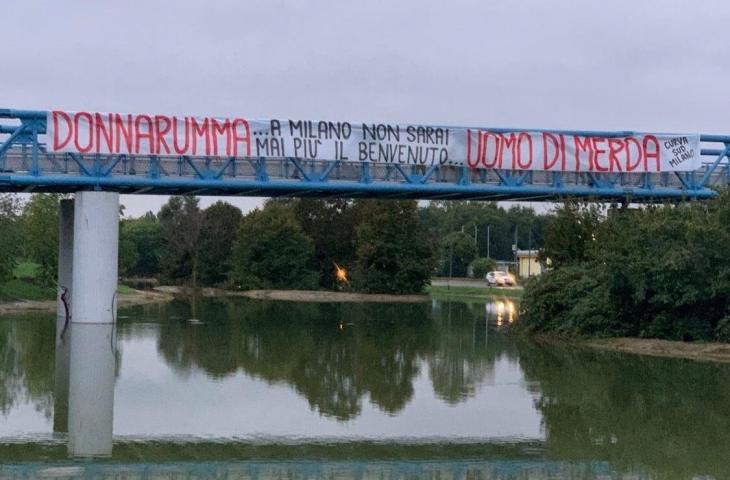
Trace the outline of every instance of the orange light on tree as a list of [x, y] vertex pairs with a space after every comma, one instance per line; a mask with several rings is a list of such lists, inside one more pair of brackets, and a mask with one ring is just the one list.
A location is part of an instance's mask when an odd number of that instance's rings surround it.
[[347, 271], [346, 269], [341, 267], [335, 263], [333, 262], [335, 269], [335, 276], [337, 281], [341, 283], [348, 284], [349, 284], [349, 281], [347, 275]]

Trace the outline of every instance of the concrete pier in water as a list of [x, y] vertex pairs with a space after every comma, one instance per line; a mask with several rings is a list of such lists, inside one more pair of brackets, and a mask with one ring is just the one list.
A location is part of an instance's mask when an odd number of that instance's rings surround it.
[[56, 353], [56, 401], [58, 405], [54, 407], [54, 431], [66, 431], [64, 422], [67, 426], [69, 455], [73, 457], [103, 457], [112, 455], [113, 410], [116, 352], [115, 326], [117, 305], [119, 206], [119, 194], [114, 192], [77, 192], [74, 200], [62, 200], [59, 207], [59, 290], [57, 314]]

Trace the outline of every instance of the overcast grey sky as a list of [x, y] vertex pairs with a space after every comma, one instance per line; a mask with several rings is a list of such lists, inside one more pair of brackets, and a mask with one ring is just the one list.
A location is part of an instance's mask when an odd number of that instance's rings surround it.
[[[464, 0], [374, 0], [355, 2], [340, 0], [170, 1], [148, 0], [142, 2], [5, 0], [0, 11], [4, 49], [0, 62], [0, 107], [209, 115], [216, 116], [239, 115], [254, 118], [283, 117], [513, 127], [729, 133], [730, 42], [725, 31], [730, 23], [730, 1], [551, 0], [508, 1]], [[158, 209], [165, 197], [126, 196], [122, 200], [131, 216]], [[243, 210], [261, 203], [260, 199], [232, 199]]]

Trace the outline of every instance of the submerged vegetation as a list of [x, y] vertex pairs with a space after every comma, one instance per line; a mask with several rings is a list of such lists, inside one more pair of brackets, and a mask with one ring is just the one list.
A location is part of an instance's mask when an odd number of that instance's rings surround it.
[[551, 259], [554, 269], [528, 283], [522, 304], [521, 328], [534, 332], [554, 332], [570, 335], [647, 337], [674, 340], [711, 340], [730, 341], [730, 257], [724, 248], [730, 243], [730, 193], [724, 192], [716, 199], [706, 202], [632, 208], [613, 206], [603, 209], [595, 205], [565, 204], [559, 209], [547, 228], [544, 256]]

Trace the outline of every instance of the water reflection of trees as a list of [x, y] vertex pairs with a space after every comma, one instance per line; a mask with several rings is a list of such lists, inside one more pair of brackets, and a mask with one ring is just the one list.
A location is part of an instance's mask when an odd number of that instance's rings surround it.
[[601, 458], [620, 466], [642, 465], [657, 473], [659, 478], [693, 478], [697, 475], [711, 474], [716, 478], [730, 478], [730, 418], [728, 406], [730, 395], [730, 365], [697, 362], [604, 352], [551, 345], [547, 348], [523, 343], [519, 348], [520, 364], [535, 395], [537, 407], [543, 415], [547, 451], [553, 458], [570, 459]]
[[451, 404], [460, 402], [474, 395], [479, 385], [493, 380], [494, 372], [494, 363], [499, 356], [505, 355], [509, 358], [514, 358], [513, 350], [503, 337], [493, 332], [490, 339], [485, 320], [484, 304], [477, 303], [471, 304], [446, 302], [434, 305], [433, 325], [438, 334], [433, 336], [427, 356], [429, 376], [437, 396]]
[[356, 417], [361, 410], [364, 397], [389, 414], [399, 413], [413, 396], [413, 382], [425, 361], [436, 394], [453, 404], [474, 394], [476, 388], [489, 374], [499, 351], [486, 344], [483, 308], [457, 304], [433, 310], [430, 304], [329, 304], [274, 302], [245, 300], [241, 301], [203, 301], [198, 316], [205, 319], [203, 326], [187, 321], [192, 315], [189, 305], [181, 302], [168, 305], [162, 313], [163, 320], [158, 342], [158, 349], [167, 362], [183, 375], [198, 367], [214, 378], [240, 371], [268, 382], [288, 384], [307, 399], [312, 408], [323, 414], [344, 420]]
[[[458, 303], [407, 305], [306, 304], [244, 300], [240, 301], [203, 301], [193, 312], [189, 304], [177, 302], [168, 305], [139, 307], [121, 314], [119, 333], [121, 340], [156, 337], [158, 350], [167, 363], [183, 376], [201, 370], [209, 377], [220, 378], [241, 372], [270, 383], [288, 385], [304, 397], [317, 412], [340, 419], [354, 419], [368, 400], [388, 414], [400, 412], [414, 395], [413, 384], [422, 369], [437, 395], [450, 404], [466, 400], [492, 377], [495, 363], [499, 358], [518, 361], [544, 420], [547, 457], [567, 460], [602, 459], [630, 470], [635, 466], [650, 468], [660, 478], [690, 478], [694, 475], [710, 474], [717, 478], [730, 478], [727, 453], [730, 448], [730, 416], [726, 402], [730, 395], [730, 365], [663, 359], [578, 349], [559, 345], [538, 345], [507, 338], [484, 328], [484, 306]], [[16, 406], [28, 402], [50, 417], [52, 411], [54, 323], [52, 316], [33, 316], [0, 320], [0, 414], [6, 414]], [[190, 318], [200, 318], [203, 323], [189, 322]], [[153, 319], [153, 326], [143, 319]]]
[[[289, 385], [306, 398], [311, 407], [322, 414], [345, 420], [357, 417], [365, 400], [391, 415], [401, 411], [414, 395], [413, 382], [424, 368], [438, 396], [451, 403], [463, 401], [475, 393], [478, 385], [488, 379], [496, 357], [510, 349], [501, 337], [491, 336], [487, 347], [483, 306], [457, 303], [440, 305], [325, 304], [253, 301], [215, 301], [205, 300], [193, 307], [185, 301], [156, 306], [141, 306], [121, 312], [118, 334], [122, 340], [136, 340], [156, 336], [161, 357], [179, 374], [185, 376], [199, 369], [212, 378], [221, 378], [239, 372], [273, 383]], [[16, 319], [6, 318], [0, 322], [0, 413], [6, 414], [17, 404], [29, 402], [50, 417], [52, 413], [54, 380], [54, 344], [55, 326], [52, 315], [34, 315]], [[190, 318], [200, 318], [202, 322], [191, 322]]]
[[53, 399], [55, 326], [50, 315], [21, 315], [4, 319], [0, 324], [0, 414], [7, 414], [16, 404], [29, 402], [33, 403], [36, 409], [44, 413], [49, 419], [52, 414]]

